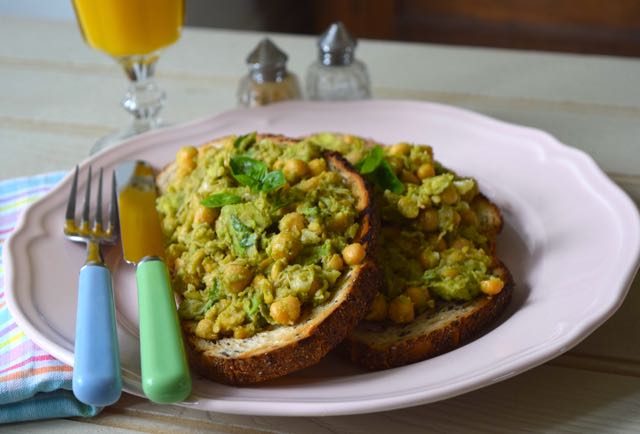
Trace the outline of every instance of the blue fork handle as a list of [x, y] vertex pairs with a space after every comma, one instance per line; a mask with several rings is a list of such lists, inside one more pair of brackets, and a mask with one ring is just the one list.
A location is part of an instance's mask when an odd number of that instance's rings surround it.
[[74, 365], [72, 383], [73, 392], [77, 399], [86, 404], [98, 406], [105, 406], [116, 402], [121, 395], [122, 385], [120, 369], [119, 349], [116, 330], [115, 311], [110, 271], [105, 265], [87, 264], [80, 271], [79, 279], [74, 356]]

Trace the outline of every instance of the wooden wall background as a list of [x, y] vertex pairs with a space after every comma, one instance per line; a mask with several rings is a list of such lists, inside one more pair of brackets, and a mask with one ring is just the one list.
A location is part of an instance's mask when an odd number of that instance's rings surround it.
[[630, 56], [640, 57], [640, 0], [233, 0], [187, 0], [187, 23], [194, 25], [307, 34], [319, 34], [333, 21], [341, 20], [355, 36], [362, 38], [429, 42], [452, 44]]

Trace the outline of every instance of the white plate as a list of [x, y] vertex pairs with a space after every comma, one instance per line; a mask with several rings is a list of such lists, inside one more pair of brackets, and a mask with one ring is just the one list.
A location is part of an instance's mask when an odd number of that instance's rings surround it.
[[[139, 136], [81, 163], [81, 179], [85, 178], [89, 163], [109, 171], [121, 160], [144, 158], [159, 168], [171, 161], [180, 145], [197, 145], [218, 136], [253, 131], [298, 135], [329, 130], [368, 136], [389, 144], [402, 140], [433, 145], [436, 158], [459, 173], [477, 177], [484, 192], [502, 208], [506, 224], [499, 240], [498, 252], [513, 273], [517, 285], [513, 301], [499, 325], [480, 338], [450, 353], [411, 366], [371, 373], [360, 371], [333, 355], [309, 369], [266, 384], [240, 388], [225, 386], [195, 377], [192, 397], [181, 405], [204, 410], [253, 415], [329, 415], [363, 413], [405, 407], [444, 399], [503, 380], [547, 361], [574, 346], [608, 318], [622, 302], [637, 268], [640, 244], [640, 226], [637, 210], [627, 196], [584, 153], [563, 145], [544, 132], [500, 122], [478, 114], [438, 104], [395, 101], [372, 101], [349, 103], [285, 103], [258, 109], [237, 111]], [[64, 208], [71, 181], [69, 175], [58, 187], [26, 211], [5, 249], [6, 290], [10, 311], [28, 336], [63, 362], [73, 365], [73, 352], [77, 273], [84, 260], [84, 249], [65, 240], [62, 235]], [[117, 249], [109, 253], [113, 269], [125, 390], [141, 396], [137, 331], [137, 310], [133, 270], [121, 261]]]

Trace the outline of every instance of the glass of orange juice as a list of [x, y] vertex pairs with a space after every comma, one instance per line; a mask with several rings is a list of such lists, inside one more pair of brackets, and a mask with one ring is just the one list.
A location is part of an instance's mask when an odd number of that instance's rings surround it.
[[72, 0], [78, 22], [84, 38], [88, 45], [113, 57], [123, 68], [130, 81], [130, 86], [121, 103], [124, 108], [133, 115], [133, 124], [127, 128], [100, 139], [92, 148], [91, 153], [97, 152], [104, 148], [136, 134], [158, 127], [162, 124], [159, 114], [165, 99], [165, 92], [160, 89], [153, 78], [156, 64], [162, 49], [176, 42], [180, 35], [184, 17], [184, 0]]

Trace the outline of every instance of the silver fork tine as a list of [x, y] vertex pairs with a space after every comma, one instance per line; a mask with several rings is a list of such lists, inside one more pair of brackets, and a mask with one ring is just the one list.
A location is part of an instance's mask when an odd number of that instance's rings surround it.
[[85, 195], [85, 199], [83, 208], [81, 224], [86, 224], [89, 222], [90, 208], [91, 188], [92, 168], [93, 167], [89, 166], [89, 170], [86, 188]]
[[102, 231], [102, 196], [103, 174], [103, 170], [104, 169], [100, 168], [98, 185], [97, 198], [96, 209], [94, 219], [94, 228], [98, 230], [98, 231]]
[[78, 174], [78, 167], [76, 164], [74, 176], [70, 193], [67, 205], [66, 216], [67, 221], [75, 219], [75, 214], [76, 196], [77, 192]]
[[111, 193], [111, 201], [109, 207], [109, 223], [108, 232], [111, 234], [117, 234], [119, 230], [118, 208], [117, 205], [117, 195], [116, 184], [115, 171], [112, 172]]

